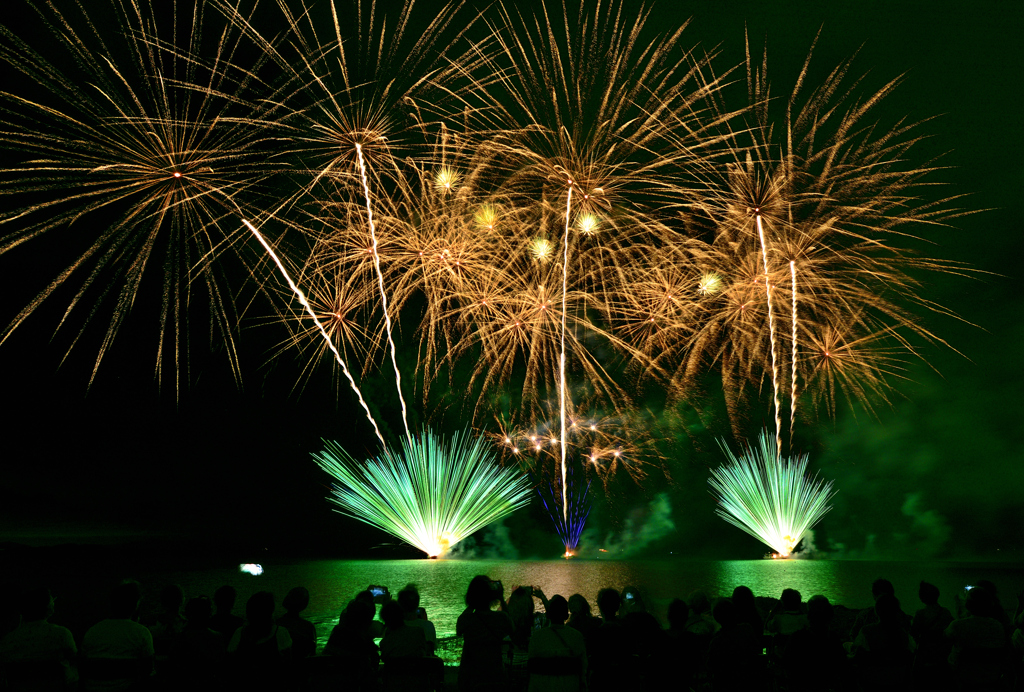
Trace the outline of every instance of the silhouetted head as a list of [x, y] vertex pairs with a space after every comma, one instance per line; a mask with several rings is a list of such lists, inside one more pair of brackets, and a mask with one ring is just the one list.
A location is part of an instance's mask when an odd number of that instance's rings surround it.
[[276, 606], [274, 596], [271, 592], [266, 591], [262, 591], [254, 594], [249, 598], [246, 604], [246, 619], [250, 625], [258, 628], [269, 627], [273, 625], [273, 617]]
[[619, 592], [613, 588], [604, 588], [599, 591], [597, 598], [597, 605], [603, 617], [614, 617], [618, 611], [621, 605], [621, 598]]
[[799, 610], [801, 602], [801, 596], [800, 592], [794, 589], [787, 588], [783, 590], [780, 599], [785, 610], [790, 611], [794, 611]]
[[568, 617], [569, 611], [569, 606], [567, 600], [560, 595], [555, 595], [548, 600], [548, 604], [546, 610], [546, 614], [548, 619], [551, 623], [560, 625], [564, 623]]
[[478, 575], [472, 579], [467, 589], [465, 600], [467, 607], [474, 610], [486, 609], [490, 607], [500, 596], [495, 590], [491, 579], [485, 575]]
[[872, 584], [872, 596], [877, 600], [880, 596], [885, 594], [894, 596], [895, 594], [894, 588], [892, 584], [889, 580], [882, 578], [878, 578]]
[[211, 617], [212, 613], [212, 606], [209, 598], [205, 596], [200, 596], [190, 599], [186, 604], [184, 610], [184, 615], [188, 622], [188, 626], [194, 628], [205, 628]]
[[574, 616], [589, 616], [591, 613], [591, 609], [587, 600], [580, 594], [573, 594], [567, 601], [569, 612]]
[[827, 629], [828, 625], [833, 618], [834, 612], [832, 605], [826, 597], [822, 595], [814, 595], [807, 601], [808, 609], [807, 618], [813, 629]]
[[894, 595], [888, 594], [881, 594], [876, 598], [874, 609], [879, 621], [883, 623], [893, 623], [897, 622], [901, 611], [899, 601]]
[[376, 604], [373, 593], [367, 589], [359, 592], [355, 595], [354, 599], [370, 606], [371, 612], [371, 621], [376, 612]]
[[676, 597], [669, 605], [667, 615], [668, 620], [672, 629], [680, 629], [684, 628], [685, 624], [689, 617], [689, 607], [686, 602]]
[[731, 599], [738, 612], [739, 611], [756, 610], [756, 605], [753, 592], [749, 587], [741, 585], [734, 588]]
[[184, 591], [181, 586], [174, 584], [170, 584], [161, 589], [160, 600], [161, 605], [165, 612], [172, 613], [179, 613], [183, 604], [185, 597]]
[[129, 619], [134, 617], [137, 611], [141, 598], [141, 587], [138, 582], [132, 581], [126, 581], [115, 586], [110, 595], [111, 613], [112, 617], [116, 619]]
[[283, 600], [282, 605], [287, 612], [296, 614], [301, 612], [308, 606], [310, 597], [308, 588], [300, 586], [291, 589], [287, 594]]
[[348, 604], [342, 616], [342, 621], [346, 629], [359, 633], [365, 632], [373, 620], [375, 609], [373, 605], [357, 599], [353, 599]]
[[420, 600], [420, 596], [416, 587], [414, 584], [410, 584], [397, 593], [397, 601], [405, 613], [412, 613], [416, 611], [419, 605]]
[[237, 597], [237, 593], [235, 588], [229, 585], [225, 585], [220, 587], [214, 592], [213, 601], [218, 612], [229, 613], [233, 609]]
[[706, 594], [700, 590], [695, 590], [688, 595], [687, 602], [692, 615], [702, 615], [710, 610], [710, 603]]
[[730, 599], [726, 598], [718, 598], [713, 609], [713, 616], [715, 620], [722, 628], [726, 628], [735, 624], [737, 620], [736, 608]]
[[994, 601], [991, 591], [983, 586], [976, 586], [968, 591], [965, 603], [966, 609], [974, 616], [980, 616], [991, 617], [994, 609]]
[[401, 606], [396, 602], [392, 601], [385, 604], [381, 610], [381, 618], [388, 630], [393, 630], [397, 628], [405, 626], [404, 612]]
[[1002, 609], [1001, 605], [999, 601], [998, 593], [995, 584], [988, 580], [983, 579], [976, 582], [976, 587], [980, 587], [985, 589], [991, 601], [991, 606], [996, 612]]
[[940, 594], [938, 587], [925, 581], [921, 581], [919, 587], [919, 591], [918, 593], [920, 601], [926, 605], [937, 605]]
[[27, 622], [47, 619], [54, 614], [54, 600], [50, 591], [46, 586], [37, 586], [25, 592], [21, 597], [19, 610], [23, 620]]

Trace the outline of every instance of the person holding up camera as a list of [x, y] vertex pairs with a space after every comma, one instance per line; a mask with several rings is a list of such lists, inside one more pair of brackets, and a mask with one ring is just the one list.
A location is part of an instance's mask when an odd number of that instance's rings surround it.
[[512, 636], [513, 624], [507, 612], [502, 583], [491, 579], [485, 575], [479, 575], [471, 580], [465, 597], [466, 609], [457, 619], [456, 634], [463, 638], [463, 650], [458, 675], [458, 690], [462, 692], [499, 690], [505, 688], [504, 658], [502, 654], [504, 642]]

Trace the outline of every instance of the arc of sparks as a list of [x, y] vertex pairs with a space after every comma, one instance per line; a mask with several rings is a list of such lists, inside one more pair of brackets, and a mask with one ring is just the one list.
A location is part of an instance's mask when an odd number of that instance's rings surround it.
[[797, 403], [797, 338], [798, 334], [797, 327], [798, 316], [797, 305], [797, 289], [795, 260], [790, 260], [790, 268], [792, 292], [792, 344], [791, 359], [792, 363], [791, 376], [791, 417], [789, 445], [791, 454], [794, 434]]
[[412, 439], [407, 419], [407, 408], [401, 389], [401, 378], [399, 369], [397, 364], [396, 347], [392, 337], [392, 326], [388, 310], [388, 304], [379, 260], [378, 245], [373, 217], [365, 164], [360, 143], [355, 143], [366, 205], [368, 222], [372, 243], [372, 252], [382, 303], [388, 342], [396, 381], [396, 387], [401, 407], [403, 423], [407, 438]]
[[776, 339], [773, 308], [772, 294], [766, 248], [760, 211], [755, 208], [755, 217], [760, 241], [764, 270], [770, 334], [771, 357], [773, 380], [774, 400], [776, 431], [776, 448], [777, 454], [781, 459], [781, 420], [778, 363], [776, 348]]
[[565, 348], [566, 312], [567, 269], [572, 190], [573, 182], [569, 180], [567, 196], [566, 216], [564, 240], [563, 272], [560, 350], [559, 368], [560, 376], [559, 396], [560, 404], [560, 444], [563, 516], [564, 521], [568, 523], [568, 503], [566, 449], [566, 410], [565, 363], [566, 359]]
[[303, 291], [295, 284], [278, 256], [263, 236], [248, 220], [242, 219], [242, 223], [253, 233], [272, 259], [298, 300], [313, 320], [342, 369], [345, 376], [348, 380], [376, 434], [382, 445], [386, 449], [386, 444], [376, 422], [371, 413], [361, 391], [354, 380], [344, 360], [304, 295]]

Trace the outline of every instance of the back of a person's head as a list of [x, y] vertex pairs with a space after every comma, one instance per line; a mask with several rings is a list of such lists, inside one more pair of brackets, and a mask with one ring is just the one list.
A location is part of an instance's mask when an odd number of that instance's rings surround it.
[[683, 599], [675, 598], [669, 605], [667, 613], [667, 618], [672, 629], [682, 629], [689, 617], [689, 607]]
[[780, 599], [784, 608], [789, 611], [791, 611], [799, 609], [801, 602], [801, 595], [799, 591], [791, 588], [783, 589]]
[[353, 599], [348, 604], [344, 612], [343, 621], [345, 628], [357, 633], [361, 633], [365, 631], [372, 621], [375, 613], [374, 605], [370, 605], [359, 599]]
[[826, 628], [832, 619], [835, 611], [826, 596], [820, 595], [814, 595], [807, 602], [808, 611], [807, 614], [808, 620], [813, 627], [819, 628]]
[[497, 599], [491, 579], [485, 575], [478, 575], [472, 579], [468, 586], [465, 600], [467, 607], [475, 610], [487, 608]]
[[920, 601], [926, 605], [937, 605], [940, 594], [938, 587], [930, 583], [921, 580], [919, 587], [919, 591], [918, 593]]
[[236, 590], [233, 586], [225, 585], [220, 587], [214, 592], [213, 601], [218, 611], [229, 612], [233, 609], [237, 596]]
[[111, 612], [111, 616], [116, 619], [126, 619], [131, 618], [136, 614], [141, 598], [141, 588], [138, 582], [132, 581], [125, 581], [114, 587], [110, 596]]
[[585, 616], [590, 615], [590, 606], [586, 599], [582, 595], [577, 593], [569, 597], [567, 604], [571, 614]]
[[701, 590], [694, 590], [687, 597], [687, 604], [692, 614], [698, 615], [702, 615], [710, 609], [710, 602], [706, 594]]
[[405, 626], [404, 613], [403, 608], [396, 601], [391, 601], [382, 606], [380, 615], [385, 625], [390, 631], [400, 627]]
[[894, 586], [889, 580], [882, 578], [878, 578], [872, 584], [872, 594], [875, 599], [884, 594], [895, 596]]
[[415, 586], [410, 584], [397, 593], [397, 601], [405, 613], [411, 613], [416, 611], [419, 605], [420, 599], [419, 593]]
[[308, 589], [302, 586], [298, 586], [291, 589], [286, 595], [282, 602], [282, 607], [290, 613], [299, 613], [308, 607], [310, 597]]
[[989, 580], [983, 579], [976, 581], [976, 586], [985, 589], [991, 601], [991, 606], [997, 610], [1002, 607], [999, 602], [998, 593], [995, 584]]
[[721, 627], [725, 628], [731, 626], [737, 622], [736, 607], [729, 598], [719, 598], [716, 601], [712, 611], [713, 616], [715, 620]]
[[273, 616], [275, 608], [275, 600], [273, 594], [267, 591], [262, 591], [254, 594], [249, 598], [246, 604], [246, 618], [249, 624], [257, 627], [273, 623]]
[[613, 588], [608, 587], [600, 590], [597, 597], [597, 601], [598, 607], [602, 615], [613, 616], [617, 613], [621, 605], [621, 598], [619, 592]]
[[20, 600], [19, 609], [23, 620], [27, 622], [41, 620], [50, 617], [53, 613], [53, 599], [49, 588], [42, 586], [38, 586], [30, 589], [23, 593]]
[[212, 608], [210, 599], [205, 596], [198, 596], [190, 599], [186, 604], [184, 610], [184, 615], [190, 627], [197, 628], [205, 628], [212, 615]]
[[562, 595], [555, 595], [548, 600], [546, 611], [547, 618], [550, 622], [558, 624], [563, 624], [568, 617], [569, 611], [569, 606], [567, 601]]
[[888, 594], [882, 594], [876, 599], [874, 609], [881, 623], [892, 623], [896, 622], [901, 611], [899, 600], [894, 595]]
[[965, 603], [966, 608], [971, 615], [989, 617], [993, 616], [994, 604], [994, 599], [990, 590], [983, 586], [976, 586], [968, 591]]
[[660, 625], [654, 616], [646, 612], [630, 612], [623, 619], [628, 634], [634, 641], [634, 646], [638, 646], [642, 649], [651, 646], [663, 632]]
[[174, 584], [169, 584], [162, 589], [160, 595], [160, 602], [163, 609], [167, 612], [176, 613], [180, 611], [185, 599], [185, 593], [181, 586]]
[[731, 599], [734, 606], [740, 611], [756, 610], [756, 605], [753, 592], [749, 587], [741, 585], [734, 588]]

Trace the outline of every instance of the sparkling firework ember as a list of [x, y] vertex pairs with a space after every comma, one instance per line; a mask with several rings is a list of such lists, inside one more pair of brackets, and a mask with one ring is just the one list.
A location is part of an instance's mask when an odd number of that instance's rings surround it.
[[746, 454], [737, 458], [723, 441], [721, 445], [729, 464], [713, 470], [709, 482], [720, 506], [716, 511], [723, 519], [762, 541], [782, 557], [790, 556], [808, 529], [812, 528], [830, 508], [827, 503], [834, 494], [831, 481], [827, 483], [805, 474], [808, 461], [808, 455], [783, 458], [779, 453], [772, 436], [766, 431], [761, 434], [758, 447], [750, 447]]
[[589, 480], [582, 483], [575, 482], [570, 475], [568, 484], [564, 486], [564, 492], [560, 492], [553, 483], [538, 486], [537, 491], [548, 514], [565, 548], [564, 558], [575, 557], [581, 536], [591, 509], [591, 504], [588, 497], [591, 484]]
[[525, 476], [510, 469], [504, 469], [497, 463], [493, 449], [483, 438], [472, 439], [469, 434], [455, 435], [447, 444], [427, 430], [417, 438], [403, 438], [401, 453], [386, 448], [379, 457], [363, 462], [353, 459], [337, 442], [325, 440], [325, 450], [312, 456], [317, 464], [338, 481], [330, 500], [338, 505], [341, 512], [380, 529], [422, 550], [431, 558], [441, 557], [453, 546], [468, 535], [528, 504], [531, 490]]

